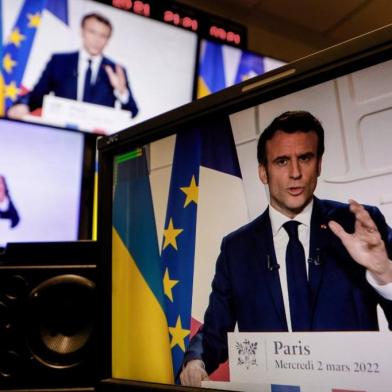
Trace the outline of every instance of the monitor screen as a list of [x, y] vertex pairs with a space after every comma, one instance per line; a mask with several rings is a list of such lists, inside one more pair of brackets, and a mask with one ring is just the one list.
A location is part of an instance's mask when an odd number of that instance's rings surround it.
[[4, 75], [6, 87], [6, 109], [9, 117], [41, 122], [93, 132], [110, 134], [184, 104], [192, 101], [197, 40], [195, 33], [93, 1], [70, 0], [66, 2], [60, 0], [29, 2], [18, 0], [3, 3]]
[[[12, 242], [72, 241], [81, 238], [88, 238], [86, 233], [80, 234], [80, 217], [86, 213], [81, 211], [81, 202], [86, 185], [85, 175], [93, 176], [93, 158], [90, 163], [85, 161], [88, 144], [83, 133], [55, 128], [47, 126], [0, 119], [0, 125], [2, 141], [0, 147], [0, 237], [2, 246]], [[83, 208], [87, 210], [86, 216], [91, 219], [92, 200]]]
[[[351, 213], [342, 204], [353, 198], [360, 203], [377, 207], [388, 225], [392, 225], [390, 134], [388, 125], [391, 119], [391, 60], [390, 27], [335, 48], [298, 61], [171, 113], [141, 127], [131, 128], [113, 138], [102, 139], [100, 145], [103, 180], [112, 185], [112, 191], [101, 188], [102, 199], [100, 237], [108, 250], [101, 260], [113, 278], [106, 292], [108, 300], [107, 322], [110, 328], [106, 349], [109, 356], [107, 368], [111, 377], [154, 382], [178, 382], [186, 358], [203, 358], [211, 380], [228, 380], [226, 332], [236, 330], [265, 332], [294, 330], [292, 318], [282, 317], [276, 319], [276, 307], [288, 310], [288, 284], [282, 268], [281, 256], [265, 250], [263, 243], [273, 236], [267, 205], [290, 217], [331, 208], [345, 208], [344, 228], [350, 232], [363, 225], [372, 233], [376, 230], [369, 222], [354, 225]], [[305, 241], [311, 286], [318, 267], [325, 273], [317, 292], [313, 327], [302, 329], [308, 331], [339, 331], [388, 330], [391, 324], [390, 301], [370, 285], [358, 260], [340, 254], [353, 270], [335, 269], [334, 252], [342, 252], [339, 241], [325, 220], [316, 227], [327, 234], [332, 242], [329, 246], [311, 245], [312, 235]], [[308, 126], [297, 122], [282, 153], [272, 159], [268, 147], [278, 135], [267, 141], [267, 161], [257, 157], [259, 138], [275, 118], [287, 112], [315, 119], [308, 134], [299, 131]], [[320, 122], [325, 134], [325, 155], [316, 146], [318, 134], [309, 145], [296, 136], [314, 136]], [[390, 235], [375, 210], [371, 211], [390, 255]], [[288, 178], [296, 185], [285, 185], [285, 177], [275, 173], [295, 161]], [[336, 373], [329, 390], [342, 384], [341, 374]], [[312, 175], [306, 179], [302, 167], [312, 164]], [[346, 301], [334, 296], [344, 286]], [[359, 378], [350, 386], [356, 390], [362, 385]], [[311, 379], [312, 385], [318, 385], [317, 376]], [[257, 237], [247, 238], [257, 228]], [[265, 276], [262, 267], [271, 275]], [[271, 296], [268, 287], [276, 294]]]
[[203, 39], [200, 45], [198, 71], [197, 97], [202, 97], [239, 83], [284, 65], [285, 63], [276, 59], [249, 51], [216, 42]]

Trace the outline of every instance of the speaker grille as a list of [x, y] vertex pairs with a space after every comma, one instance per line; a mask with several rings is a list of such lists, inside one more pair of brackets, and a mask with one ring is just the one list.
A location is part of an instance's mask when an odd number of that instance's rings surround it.
[[80, 390], [94, 386], [98, 378], [97, 337], [98, 333], [96, 324], [98, 303], [96, 286], [97, 276], [98, 243], [93, 241], [77, 241], [73, 242], [27, 243], [9, 244], [5, 252], [0, 255], [0, 391], [7, 390], [33, 391], [42, 390]]
[[87, 356], [83, 354], [88, 348], [93, 332], [95, 297], [95, 285], [91, 280], [78, 275], [66, 274], [51, 278], [43, 282], [33, 289], [26, 300], [26, 332], [27, 344], [33, 356], [39, 361], [49, 367], [62, 368], [73, 367], [79, 365], [81, 360]]

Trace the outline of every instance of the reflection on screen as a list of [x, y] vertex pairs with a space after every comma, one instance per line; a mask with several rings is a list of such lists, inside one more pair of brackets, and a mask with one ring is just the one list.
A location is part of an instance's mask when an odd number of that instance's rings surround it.
[[[11, 121], [2, 119], [0, 123], [1, 132], [0, 155], [0, 175], [5, 179], [8, 192], [7, 201], [0, 201], [0, 237], [1, 246], [11, 242], [60, 241], [78, 240], [79, 217], [84, 143], [83, 134], [49, 127]], [[0, 199], [1, 195], [1, 180], [0, 182]]]

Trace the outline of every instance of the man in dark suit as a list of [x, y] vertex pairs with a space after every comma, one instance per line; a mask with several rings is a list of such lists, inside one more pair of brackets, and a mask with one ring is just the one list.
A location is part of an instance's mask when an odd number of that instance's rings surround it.
[[196, 386], [228, 358], [227, 332], [233, 331], [237, 323], [239, 331], [281, 332], [286, 331], [353, 331], [378, 330], [376, 304], [381, 304], [391, 329], [392, 325], [392, 267], [391, 256], [392, 232], [377, 208], [363, 206], [352, 200], [347, 204], [318, 199], [313, 195], [320, 172], [324, 147], [324, 131], [319, 121], [306, 111], [285, 112], [278, 117], [265, 129], [258, 142], [259, 176], [263, 184], [268, 185], [270, 200], [268, 209], [257, 219], [225, 237], [222, 243], [212, 287], [209, 304], [205, 314], [204, 324], [191, 341], [185, 355], [183, 369], [180, 376], [182, 384]]
[[20, 220], [19, 215], [12, 201], [7, 184], [5, 176], [0, 175], [0, 219], [9, 220], [10, 224], [10, 228], [13, 228], [17, 226]]
[[100, 14], [94, 13], [84, 16], [81, 23], [82, 47], [78, 52], [54, 54], [49, 61], [39, 80], [31, 92], [19, 98], [17, 102], [8, 111], [7, 115], [11, 118], [20, 118], [32, 111], [42, 106], [44, 96], [52, 92], [57, 96], [112, 107], [118, 102], [122, 109], [130, 111], [134, 118], [138, 112], [138, 107], [132, 95], [125, 70], [120, 65], [116, 64], [109, 59], [103, 56], [103, 51], [107, 44], [112, 32], [112, 26], [109, 20]]

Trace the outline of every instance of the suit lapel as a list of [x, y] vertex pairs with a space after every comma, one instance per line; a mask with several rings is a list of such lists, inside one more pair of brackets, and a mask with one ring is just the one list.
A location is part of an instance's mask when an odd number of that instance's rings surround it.
[[98, 103], [103, 100], [102, 99], [102, 94], [107, 94], [107, 90], [102, 90], [103, 86], [110, 86], [110, 82], [106, 71], [105, 68], [108, 64], [110, 67], [110, 64], [105, 57], [102, 57], [102, 60], [99, 66], [96, 79], [93, 87], [93, 91], [92, 102], [94, 103]]
[[[95, 83], [95, 85], [97, 85], [103, 81], [101, 80], [107, 79], [108, 77], [105, 68], [109, 64], [105, 57], [102, 57], [102, 59], [98, 69], [97, 77]], [[111, 68], [113, 68], [112, 66]]]
[[69, 98], [77, 100], [77, 94], [78, 74], [78, 70], [79, 52], [76, 52], [71, 55], [69, 64], [72, 70], [72, 83], [67, 83], [69, 90], [68, 96]]
[[329, 222], [328, 211], [322, 202], [316, 198], [314, 198], [314, 203], [311, 220], [310, 246], [309, 251], [309, 282], [312, 296], [311, 313], [313, 316], [317, 303], [318, 294], [322, 282], [326, 259], [325, 255], [331, 241], [331, 233], [328, 227], [328, 220]]
[[[312, 296], [311, 314], [314, 315], [317, 304], [318, 295], [321, 285], [325, 268], [326, 256], [326, 251], [330, 247], [333, 236], [328, 227], [331, 211], [329, 211], [324, 203], [315, 197], [311, 220], [310, 246], [309, 249], [309, 282]], [[278, 266], [273, 243], [271, 223], [267, 209], [260, 217], [257, 221], [253, 233], [258, 255], [261, 261], [260, 265], [262, 270], [261, 273], [265, 275], [270, 295], [270, 299], [273, 304], [281, 322], [285, 329], [287, 329], [287, 325], [280, 280], [278, 268], [273, 266]]]
[[257, 253], [261, 260], [261, 264], [260, 265], [262, 269], [261, 273], [265, 275], [266, 280], [270, 294], [270, 299], [274, 306], [282, 325], [287, 330], [287, 326], [282, 293], [279, 275], [279, 267], [277, 262], [273, 243], [272, 230], [268, 211], [268, 207], [260, 217], [254, 231], [254, 238], [257, 250]]

